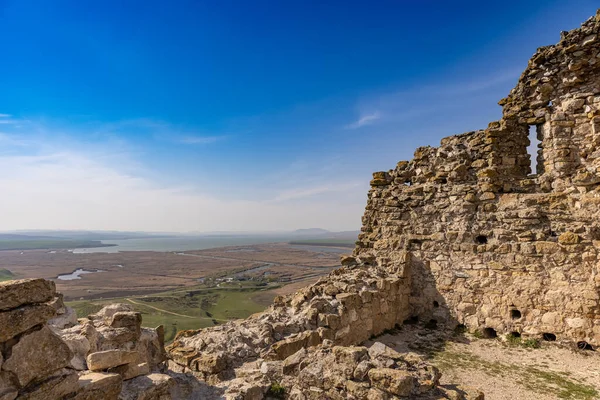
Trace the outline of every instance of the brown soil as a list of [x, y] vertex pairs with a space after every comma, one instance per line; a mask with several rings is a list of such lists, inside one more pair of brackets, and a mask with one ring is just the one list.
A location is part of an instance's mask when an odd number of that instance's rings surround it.
[[[247, 272], [249, 277], [263, 276], [273, 280], [293, 284], [300, 281], [302, 286], [309, 284], [335, 267], [339, 265], [339, 254], [327, 252], [318, 252], [295, 248], [287, 244], [280, 243], [245, 246], [235, 246], [187, 252], [183, 255], [172, 252], [155, 252], [145, 251], [135, 252], [74, 254], [65, 250], [60, 250], [53, 253], [45, 250], [13, 251], [0, 251], [0, 268], [7, 268], [18, 278], [27, 278], [40, 277], [54, 280], [57, 285], [57, 290], [65, 295], [65, 300], [119, 297], [154, 293], [197, 285], [200, 278], [225, 276], [238, 271], [246, 270], [270, 264], [267, 268]], [[103, 272], [85, 275], [80, 279], [69, 281], [56, 280], [58, 275], [71, 273], [79, 268], [90, 270], [102, 270]]]

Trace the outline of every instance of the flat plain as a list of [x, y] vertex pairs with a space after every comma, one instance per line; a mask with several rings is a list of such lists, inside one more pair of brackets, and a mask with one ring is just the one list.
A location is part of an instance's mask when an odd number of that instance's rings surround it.
[[[179, 252], [158, 252], [144, 251], [109, 253], [91, 253], [77, 254], [67, 250], [0, 251], [0, 270], [7, 270], [6, 275], [14, 279], [40, 277], [53, 280], [69, 305], [76, 309], [80, 318], [99, 310], [103, 305], [117, 302], [129, 304], [142, 313], [144, 326], [165, 325], [167, 341], [171, 340], [178, 330], [197, 329], [221, 323], [231, 319], [244, 318], [267, 307], [276, 295], [291, 293], [301, 287], [312, 283], [338, 266], [340, 254], [349, 253], [351, 249], [326, 246], [291, 245], [286, 243], [273, 243], [256, 245], [234, 246], [203, 250]], [[60, 280], [57, 276], [71, 274], [79, 270], [87, 272], [73, 280]]]

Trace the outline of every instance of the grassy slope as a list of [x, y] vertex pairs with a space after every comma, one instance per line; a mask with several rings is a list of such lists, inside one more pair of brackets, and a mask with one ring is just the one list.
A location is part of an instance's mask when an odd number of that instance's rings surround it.
[[243, 318], [265, 309], [267, 305], [253, 300], [258, 293], [264, 293], [265, 289], [253, 286], [252, 283], [247, 283], [246, 287], [208, 288], [200, 286], [193, 290], [178, 290], [147, 296], [134, 296], [127, 298], [118, 298], [102, 300], [83, 300], [66, 303], [75, 309], [79, 317], [84, 317], [97, 311], [105, 305], [113, 303], [124, 303], [133, 305], [134, 309], [142, 313], [143, 326], [153, 327], [164, 324], [166, 334], [165, 338], [167, 342], [171, 341], [178, 330], [198, 329], [225, 322], [230, 319]]
[[10, 271], [6, 269], [0, 269], [0, 281], [5, 281], [14, 279], [14, 276], [11, 271]]

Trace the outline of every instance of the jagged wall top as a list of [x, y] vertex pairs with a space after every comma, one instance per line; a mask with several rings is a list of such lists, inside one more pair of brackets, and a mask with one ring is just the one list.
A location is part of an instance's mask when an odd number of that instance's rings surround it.
[[544, 115], [545, 108], [549, 106], [552, 99], [558, 98], [574, 91], [581, 92], [588, 86], [598, 87], [597, 73], [600, 69], [600, 8], [594, 16], [584, 22], [580, 28], [565, 32], [561, 32], [561, 40], [555, 45], [540, 47], [530, 60], [526, 69], [521, 76], [517, 85], [508, 96], [498, 103], [503, 106], [503, 118], [518, 118], [520, 123], [537, 124], [545, 122]]

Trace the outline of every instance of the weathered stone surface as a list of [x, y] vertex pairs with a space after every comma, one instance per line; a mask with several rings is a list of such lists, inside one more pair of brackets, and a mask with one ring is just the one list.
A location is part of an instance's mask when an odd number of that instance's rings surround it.
[[118, 373], [124, 380], [128, 380], [137, 377], [141, 375], [146, 375], [150, 373], [150, 367], [148, 363], [131, 363], [108, 369], [108, 372], [114, 373]]
[[18, 398], [24, 400], [40, 400], [61, 399], [68, 395], [76, 392], [79, 388], [78, 381], [79, 377], [75, 371], [67, 369], [63, 369], [56, 372], [42, 381], [34, 385], [30, 385], [20, 393]]
[[78, 382], [79, 388], [76, 395], [71, 400], [118, 400], [122, 387], [122, 380], [119, 374], [91, 372], [80, 376]]
[[8, 373], [0, 371], [0, 400], [14, 400], [18, 395], [18, 390], [16, 382], [12, 382], [10, 377]]
[[55, 328], [62, 329], [68, 328], [78, 324], [77, 315], [74, 309], [70, 307], [64, 307], [57, 311], [57, 316], [48, 321], [48, 325], [49, 325]]
[[55, 334], [46, 325], [42, 329], [28, 334], [20, 338], [19, 342], [12, 347], [11, 356], [3, 364], [2, 369], [11, 372], [15, 374], [21, 386], [25, 386], [34, 380], [42, 379], [55, 371], [68, 365], [72, 355], [67, 345]]
[[22, 306], [6, 311], [0, 311], [0, 342], [6, 341], [24, 332], [33, 327], [44, 323], [55, 315], [55, 310], [50, 306], [46, 304], [31, 304], [29, 305]]
[[55, 297], [55, 286], [54, 282], [43, 279], [22, 279], [20, 280], [13, 280], [0, 282], [0, 310], [9, 310], [24, 305], [35, 303], [42, 303], [50, 301]]
[[209, 374], [215, 374], [220, 372], [225, 369], [226, 365], [226, 361], [224, 355], [221, 353], [217, 353], [213, 354], [201, 354], [197, 357], [192, 360], [191, 365], [192, 369], [197, 371], [202, 372]]
[[402, 397], [409, 397], [415, 388], [415, 378], [409, 373], [407, 371], [397, 370], [386, 368], [376, 368], [369, 371], [368, 376], [373, 386], [388, 393]]
[[164, 374], [154, 373], [146, 376], [141, 376], [124, 382], [122, 391], [119, 397], [119, 400], [171, 400], [170, 389], [175, 383], [172, 378]]
[[139, 359], [139, 353], [134, 351], [116, 350], [107, 350], [89, 354], [86, 358], [88, 369], [92, 371], [99, 371], [135, 362]]

